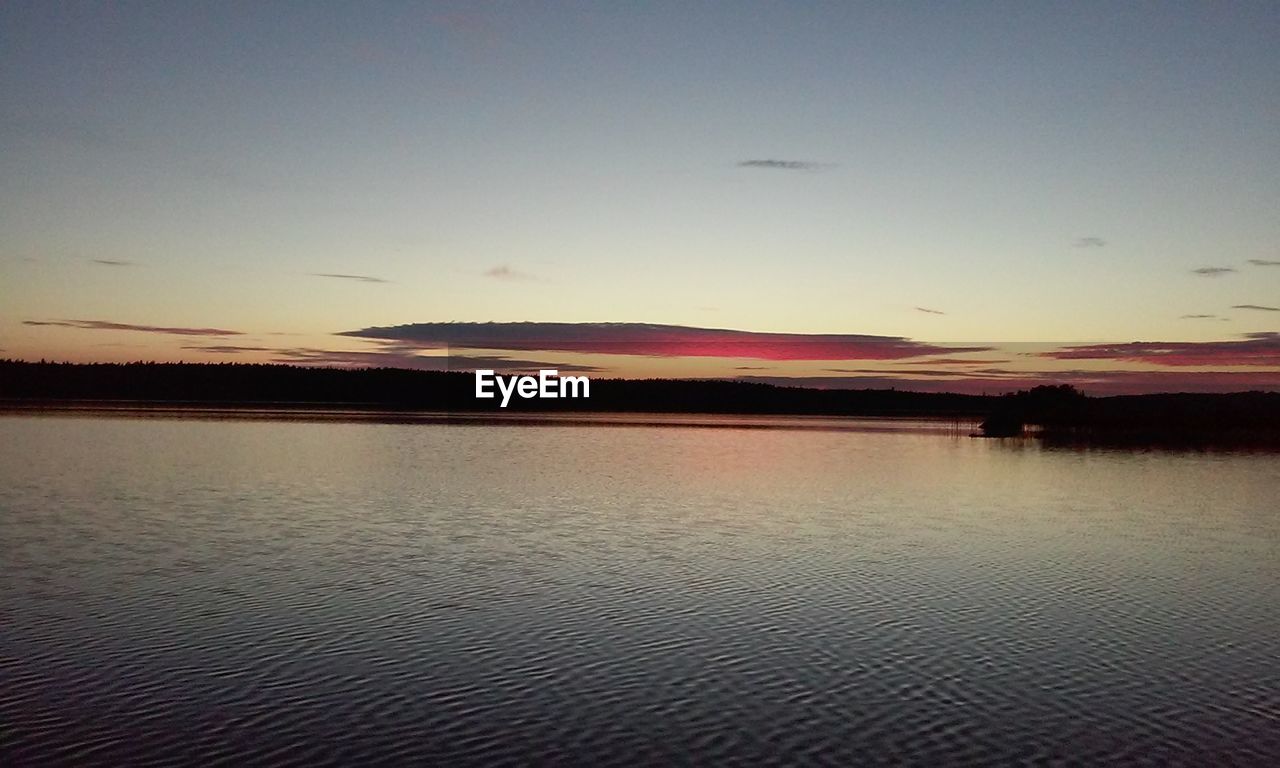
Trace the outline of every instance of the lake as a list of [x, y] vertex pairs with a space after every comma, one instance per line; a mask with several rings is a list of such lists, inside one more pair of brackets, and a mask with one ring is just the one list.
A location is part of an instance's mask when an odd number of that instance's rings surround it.
[[106, 417], [0, 415], [0, 764], [745, 764], [1280, 764], [1280, 455], [1263, 453], [1048, 449], [1033, 441], [977, 440], [944, 423], [672, 417], [664, 421], [387, 423], [376, 421]]

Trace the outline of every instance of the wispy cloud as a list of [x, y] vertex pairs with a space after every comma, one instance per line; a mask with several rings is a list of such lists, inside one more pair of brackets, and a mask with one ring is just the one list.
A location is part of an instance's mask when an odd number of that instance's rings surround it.
[[1089, 371], [1079, 370], [1036, 372], [993, 371], [987, 377], [970, 375], [940, 376], [912, 380], [888, 375], [857, 375], [796, 377], [774, 376], [740, 376], [735, 379], [787, 386], [803, 386], [828, 389], [895, 389], [923, 392], [942, 392], [966, 394], [997, 394], [1027, 389], [1044, 384], [1069, 384], [1089, 394], [1099, 396], [1162, 392], [1236, 392], [1250, 390], [1280, 390], [1280, 372], [1268, 371], [1214, 372], [1168, 371]]
[[931, 358], [931, 359], [915, 361], [904, 361], [905, 364], [916, 365], [987, 365], [1009, 363], [1010, 359], [976, 359], [954, 358]]
[[1204, 277], [1219, 277], [1227, 274], [1236, 272], [1236, 269], [1229, 267], [1203, 267], [1191, 270], [1192, 273]]
[[529, 280], [534, 279], [532, 275], [514, 269], [506, 265], [499, 265], [482, 272], [485, 277], [503, 280]]
[[855, 374], [868, 374], [881, 376], [936, 377], [963, 379], [976, 377], [983, 378], [988, 378], [999, 373], [996, 369], [989, 369], [982, 371], [961, 371], [941, 369], [889, 369], [867, 368], [825, 368], [823, 372]]
[[303, 347], [266, 350], [273, 353], [272, 362], [300, 365], [346, 367], [385, 367], [433, 370], [468, 371], [478, 369], [489, 369], [505, 373], [518, 373], [552, 369], [564, 372], [587, 373], [600, 371], [596, 366], [542, 360], [514, 359], [501, 356], [466, 355], [427, 356], [417, 354], [417, 350], [396, 344], [387, 344], [380, 350], [335, 350]]
[[1106, 240], [1100, 237], [1091, 236], [1077, 238], [1073, 243], [1073, 247], [1078, 248], [1100, 248], [1104, 247], [1108, 244]]
[[461, 323], [424, 323], [385, 327], [374, 327], [344, 332], [337, 335], [390, 341], [425, 349], [456, 348], [491, 350], [532, 350], [671, 357], [745, 358], [767, 360], [817, 360], [896, 359], [941, 354], [991, 351], [992, 346], [943, 346], [896, 337], [843, 334], [768, 333], [640, 323]]
[[114, 267], [123, 267], [136, 266], [136, 262], [121, 260], [97, 259], [91, 259], [90, 262], [100, 265]]
[[194, 328], [139, 325], [96, 320], [50, 320], [46, 321], [26, 320], [22, 324], [32, 326], [56, 326], [83, 329], [102, 330], [132, 331], [185, 336], [222, 336], [245, 335], [238, 331], [214, 328]]
[[1280, 333], [1271, 332], [1247, 333], [1241, 341], [1183, 342], [1147, 342], [1143, 341], [1115, 344], [1100, 344], [1069, 346], [1039, 354], [1042, 357], [1064, 360], [1094, 359], [1149, 363], [1164, 366], [1209, 366], [1218, 365], [1241, 366], [1280, 366]]
[[577, 372], [588, 373], [603, 370], [599, 367], [589, 365], [538, 360], [514, 359], [497, 356], [481, 356], [451, 355], [447, 358], [449, 370], [461, 370], [490, 369], [500, 372], [531, 372], [547, 369], [553, 369], [563, 372]]
[[749, 168], [802, 171], [814, 171], [832, 167], [832, 164], [811, 161], [770, 159], [750, 159], [738, 162], [738, 167]]
[[1280, 266], [1280, 260], [1249, 259], [1248, 263], [1255, 266]]
[[917, 306], [913, 308], [919, 312], [931, 314], [936, 315], [945, 315], [946, 312], [934, 309]]
[[1179, 317], [1181, 319], [1217, 319], [1220, 317], [1214, 314], [1185, 314]]
[[370, 283], [387, 283], [391, 281], [380, 278], [371, 276], [347, 274], [329, 273], [311, 273], [312, 276], [356, 281]]
[[215, 345], [183, 345], [181, 348], [185, 350], [200, 351], [218, 354], [237, 354], [247, 352], [269, 352], [276, 351], [271, 348], [258, 346]]
[[1232, 309], [1238, 309], [1273, 312], [1280, 312], [1280, 307], [1275, 307], [1251, 304], [1232, 305]]

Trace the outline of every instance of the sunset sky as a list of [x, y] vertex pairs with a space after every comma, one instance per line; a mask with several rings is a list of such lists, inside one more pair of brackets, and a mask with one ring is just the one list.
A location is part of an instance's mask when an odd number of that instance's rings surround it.
[[0, 357], [81, 361], [170, 360], [512, 368], [558, 365], [610, 375], [739, 376], [822, 385], [989, 391], [1063, 380], [1093, 391], [1280, 389], [1280, 4], [1264, 3], [346, 3], [8, 3], [0, 5]]

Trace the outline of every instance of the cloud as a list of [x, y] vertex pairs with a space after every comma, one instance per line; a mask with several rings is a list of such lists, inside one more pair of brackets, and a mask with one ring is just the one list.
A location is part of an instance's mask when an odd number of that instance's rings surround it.
[[945, 315], [946, 312], [934, 309], [917, 306], [913, 308], [919, 312], [937, 315]]
[[953, 358], [934, 358], [931, 359], [915, 361], [904, 361], [904, 364], [917, 365], [986, 365], [1008, 363], [1012, 361], [1005, 359], [975, 359]]
[[767, 159], [751, 159], [738, 162], [738, 167], [783, 170], [806, 171], [813, 171], [828, 168], [831, 164], [810, 161]]
[[93, 263], [106, 266], [117, 267], [121, 267], [136, 266], [136, 263], [131, 261], [100, 259], [91, 259], [90, 261]]
[[1280, 312], [1280, 307], [1274, 307], [1250, 304], [1232, 305], [1232, 309], [1239, 309], [1274, 312]]
[[200, 351], [219, 354], [236, 354], [246, 352], [267, 352], [276, 351], [271, 348], [256, 346], [216, 345], [185, 345], [180, 348], [185, 350]]
[[1212, 314], [1185, 314], [1181, 316], [1180, 315], [1180, 319], [1217, 319], [1219, 316]]
[[447, 358], [449, 370], [474, 370], [478, 368], [492, 369], [498, 372], [534, 372], [544, 369], [553, 369], [563, 372], [576, 372], [589, 373], [604, 370], [596, 366], [559, 362], [505, 358], [496, 356], [477, 356], [451, 355]]
[[936, 380], [913, 380], [898, 378], [890, 375], [810, 376], [796, 377], [747, 375], [733, 378], [738, 381], [768, 384], [787, 387], [805, 387], [821, 389], [849, 389], [853, 390], [870, 389], [880, 390], [893, 389], [920, 392], [940, 392], [977, 394], [989, 391], [995, 393], [1017, 390], [1016, 386], [994, 383], [989, 386], [978, 385], [958, 379]]
[[532, 275], [515, 270], [506, 265], [498, 265], [483, 272], [484, 276], [496, 279], [511, 280], [529, 280], [534, 279]]
[[1280, 366], [1280, 333], [1261, 332], [1246, 334], [1244, 340], [1200, 342], [1135, 342], [1115, 344], [1101, 344], [1070, 346], [1038, 354], [1042, 357], [1064, 360], [1098, 359], [1148, 363], [1164, 366]]
[[193, 328], [138, 325], [95, 320], [55, 320], [45, 321], [25, 320], [23, 324], [33, 326], [57, 326], [82, 329], [131, 331], [188, 336], [221, 336], [244, 335], [242, 332], [215, 328]]
[[987, 369], [979, 371], [962, 371], [939, 369], [890, 369], [868, 368], [825, 368], [823, 372], [858, 374], [870, 374], [879, 376], [940, 377], [957, 379], [978, 378], [988, 378], [1005, 373], [997, 369]]
[[425, 356], [417, 354], [416, 348], [409, 348], [396, 344], [386, 344], [380, 350], [334, 350], [311, 348], [286, 348], [273, 350], [272, 362], [301, 365], [351, 367], [388, 367], [430, 370], [470, 371], [479, 368], [505, 373], [538, 371], [544, 369], [554, 369], [564, 372], [596, 372], [601, 370], [594, 366], [538, 360], [515, 359], [498, 356], [471, 356], [465, 355]]
[[1046, 372], [995, 372], [989, 377], [968, 377], [919, 379], [913, 380], [881, 375], [792, 377], [778, 376], [739, 376], [736, 380], [765, 383], [783, 386], [803, 386], [827, 389], [896, 389], [909, 391], [969, 394], [998, 394], [1028, 389], [1041, 385], [1069, 384], [1091, 395], [1100, 396], [1166, 392], [1236, 392], [1252, 390], [1280, 390], [1280, 372], [1262, 371], [1227, 372], [1145, 371], [1092, 371], [1070, 370]]
[[1280, 260], [1249, 259], [1248, 263], [1255, 266], [1280, 266]]
[[1107, 246], [1107, 240], [1095, 236], [1079, 237], [1073, 243], [1073, 247], [1078, 248], [1101, 248]]
[[1229, 273], [1233, 273], [1238, 270], [1230, 267], [1203, 267], [1191, 270], [1192, 273], [1204, 277], [1219, 277]]
[[356, 281], [370, 283], [387, 283], [391, 281], [376, 277], [361, 275], [326, 273], [309, 273], [313, 276]]
[[941, 354], [991, 351], [988, 346], [948, 347], [897, 337], [842, 334], [768, 333], [640, 323], [508, 323], [438, 322], [367, 328], [343, 332], [337, 335], [394, 342], [420, 349], [458, 348], [491, 350], [552, 351], [667, 357], [746, 358], [764, 360], [813, 360], [896, 359]]

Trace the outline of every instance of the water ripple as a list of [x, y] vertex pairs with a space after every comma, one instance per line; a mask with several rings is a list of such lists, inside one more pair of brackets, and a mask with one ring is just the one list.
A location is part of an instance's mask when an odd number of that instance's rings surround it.
[[0, 724], [0, 765], [370, 764], [515, 765], [930, 765], [959, 764], [1280, 765], [1279, 522], [1273, 500], [1280, 469], [1265, 457], [1026, 452], [936, 434], [569, 427], [538, 428], [24, 419], [0, 418]]

